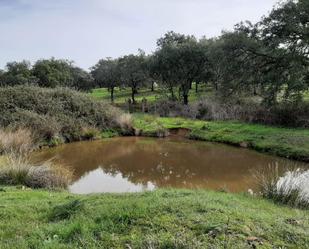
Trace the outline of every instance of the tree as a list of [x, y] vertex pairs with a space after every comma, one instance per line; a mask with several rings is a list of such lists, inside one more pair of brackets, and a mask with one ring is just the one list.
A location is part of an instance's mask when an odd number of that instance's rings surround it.
[[23, 60], [25, 61], [17, 62], [11, 62], [7, 63], [6, 67], [6, 71], [3, 71], [2, 74], [1, 79], [2, 85], [13, 85], [28, 84], [35, 83], [36, 81], [35, 77], [32, 76], [31, 71], [31, 66], [30, 62]]
[[97, 84], [101, 87], [106, 87], [108, 88], [110, 92], [111, 102], [114, 102], [114, 88], [121, 85], [121, 74], [119, 65], [119, 61], [120, 60], [116, 59], [106, 58], [108, 59], [102, 59], [91, 69], [91, 73]]
[[147, 67], [147, 69], [151, 86], [151, 90], [153, 93], [154, 89], [154, 85], [156, 81], [160, 80], [159, 73], [158, 62], [157, 64], [156, 57], [153, 55], [149, 55], [151, 56], [148, 56], [146, 61]]
[[278, 59], [280, 64], [285, 63], [285, 71], [283, 72], [286, 77], [284, 97], [287, 99], [290, 98], [298, 100], [302, 97], [301, 92], [309, 89], [309, 82], [308, 80], [309, 70], [309, 3], [307, 0], [288, 0], [283, 2], [271, 11], [270, 15], [264, 18], [257, 25], [261, 39], [266, 46], [270, 47], [275, 51], [279, 49], [284, 50]]
[[182, 35], [172, 32], [168, 32], [164, 37], [159, 39], [157, 43], [158, 44], [158, 48], [155, 54], [158, 65], [158, 70], [160, 74], [162, 81], [167, 84], [171, 91], [173, 97], [173, 86], [177, 85], [182, 95], [184, 105], [188, 104], [189, 91], [192, 83], [196, 80], [200, 79], [200, 76], [205, 69], [207, 59], [204, 45], [198, 42], [195, 37]]
[[145, 85], [149, 77], [148, 74], [146, 61], [146, 57], [143, 53], [139, 53], [141, 54], [135, 55], [131, 54], [120, 58], [119, 61], [119, 65], [121, 76], [122, 82], [127, 86], [131, 88], [131, 93], [133, 104], [136, 103], [135, 99], [135, 95], [137, 92], [139, 87]]
[[288, 0], [283, 2], [273, 9], [269, 15], [269, 16], [263, 18], [262, 21], [257, 24], [260, 30], [260, 34], [264, 42], [269, 45], [276, 48], [283, 45], [289, 51], [298, 53], [308, 58], [309, 52], [309, 24], [309, 4], [308, 0]]
[[43, 87], [47, 87], [66, 86], [71, 87], [73, 84], [73, 80], [74, 80], [71, 69], [72, 69], [72, 62], [68, 61], [69, 60], [57, 59], [52, 58], [48, 60], [44, 59], [45, 60], [38, 60], [33, 67], [32, 72], [34, 76], [38, 78], [38, 84]]
[[71, 73], [73, 78], [72, 88], [73, 87], [78, 90], [87, 91], [88, 91], [95, 87], [94, 82], [94, 80], [90, 73], [78, 67], [72, 67], [71, 69]]

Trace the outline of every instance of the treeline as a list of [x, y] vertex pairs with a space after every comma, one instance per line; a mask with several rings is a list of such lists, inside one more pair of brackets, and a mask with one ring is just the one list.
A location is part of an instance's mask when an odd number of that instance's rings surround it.
[[112, 101], [114, 87], [124, 85], [132, 88], [132, 99], [135, 103], [134, 95], [139, 87], [156, 82], [166, 87], [170, 94], [170, 99], [176, 99], [180, 97], [184, 104], [188, 104], [189, 91], [195, 81], [196, 92], [200, 83], [209, 83], [213, 85], [219, 95], [225, 99], [239, 95], [258, 95], [266, 106], [271, 106], [280, 100], [296, 102], [302, 99], [304, 91], [308, 89], [309, 85], [308, 55], [309, 51], [309, 2], [305, 0], [294, 1], [289, 0], [274, 8], [269, 15], [256, 24], [245, 22], [237, 24], [232, 32], [223, 32], [220, 37], [209, 39], [203, 38], [199, 40], [192, 36], [169, 32], [157, 41], [156, 51], [150, 55], [145, 55], [142, 51], [137, 55], [130, 55], [115, 59], [101, 59], [92, 69], [92, 75], [99, 86], [110, 88]]
[[305, 0], [287, 0], [274, 8], [268, 16], [262, 18], [260, 22], [254, 24], [247, 22], [237, 24], [233, 31], [225, 32], [219, 37], [210, 39], [204, 38], [198, 39], [193, 36], [169, 32], [157, 41], [157, 48], [152, 54], [146, 55], [142, 50], [136, 55], [131, 54], [116, 59], [108, 58], [100, 60], [96, 65], [92, 67], [90, 73], [74, 66], [71, 62], [64, 60], [41, 60], [36, 62], [32, 68], [28, 62], [15, 63], [8, 63], [6, 71], [1, 73], [0, 78], [1, 85], [8, 85], [28, 83], [33, 83], [43, 87], [68, 86], [84, 90], [96, 87], [109, 87], [112, 102], [115, 87], [130, 87], [132, 92], [132, 101], [135, 102], [135, 95], [141, 87], [147, 86], [153, 88], [154, 82], [166, 88], [170, 99], [182, 101], [184, 105], [188, 104], [189, 91], [194, 83], [197, 92], [200, 83], [212, 84], [218, 96], [225, 100], [235, 96], [259, 96], [265, 106], [272, 106], [282, 100], [295, 103], [302, 100], [303, 94], [309, 87], [309, 69], [308, 65], [309, 47], [309, 2]]
[[88, 72], [74, 65], [73, 62], [67, 60], [51, 58], [52, 59], [45, 59], [39, 60], [32, 66], [30, 62], [26, 61], [18, 62], [11, 62], [7, 63], [5, 72], [0, 70], [0, 86], [8, 86], [23, 85], [27, 84], [53, 88], [60, 86], [65, 87], [70, 87], [74, 88], [78, 90], [89, 90], [94, 87], [95, 87], [93, 78], [91, 76]]

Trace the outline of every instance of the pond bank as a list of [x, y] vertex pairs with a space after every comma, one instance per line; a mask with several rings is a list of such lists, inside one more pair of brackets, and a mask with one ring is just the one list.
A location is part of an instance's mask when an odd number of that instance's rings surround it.
[[193, 139], [225, 143], [237, 146], [249, 148], [262, 152], [287, 158], [300, 161], [309, 162], [309, 129], [295, 129], [275, 127], [262, 125], [228, 121], [208, 121], [192, 120], [180, 118], [162, 118], [149, 115], [135, 114], [134, 117], [134, 126], [140, 135], [147, 136], [157, 136], [166, 135], [169, 129], [176, 129], [189, 130], [188, 138]]
[[243, 194], [232, 194], [198, 190], [160, 190], [135, 194], [102, 194], [81, 196], [62, 192], [53, 192], [42, 190], [34, 190], [15, 187], [0, 187], [1, 208], [0, 231], [0, 248], [7, 248], [98, 248], [207, 248], [211, 245], [215, 248], [246, 248], [250, 245], [266, 248], [307, 248], [309, 241], [309, 211], [301, 210], [276, 205], [269, 201]]

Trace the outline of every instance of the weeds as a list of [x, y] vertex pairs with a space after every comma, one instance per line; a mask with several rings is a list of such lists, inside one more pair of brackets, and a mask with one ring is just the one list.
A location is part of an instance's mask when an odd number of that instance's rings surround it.
[[130, 135], [134, 134], [133, 124], [133, 120], [131, 115], [127, 113], [120, 115], [117, 119], [117, 123], [119, 126], [123, 135]]
[[25, 155], [32, 151], [35, 145], [34, 144], [34, 139], [32, 133], [27, 129], [20, 128], [14, 131], [0, 129], [0, 154], [16, 154], [24, 156]]
[[71, 181], [73, 174], [71, 170], [54, 164], [50, 161], [42, 163], [41, 165], [35, 166], [30, 162], [30, 154], [35, 147], [35, 143], [33, 139], [33, 136], [29, 130], [19, 129], [15, 131], [6, 131], [0, 130], [0, 147], [3, 154], [4, 154], [0, 164], [0, 184], [15, 185], [24, 185], [33, 188], [46, 188], [50, 189], [57, 188], [66, 188]]
[[269, 165], [266, 171], [261, 171], [254, 173], [256, 179], [260, 190], [263, 197], [274, 200], [276, 202], [289, 205], [294, 207], [305, 208], [309, 208], [309, 170], [305, 171], [300, 169], [292, 170], [288, 170], [283, 174], [281, 174], [278, 164], [274, 165]]
[[61, 220], [68, 219], [73, 215], [83, 208], [83, 203], [79, 200], [75, 199], [77, 200], [74, 200], [64, 204], [55, 206], [52, 210], [49, 216], [49, 220], [52, 221], [57, 221]]
[[49, 189], [62, 188], [66, 188], [72, 180], [73, 175], [72, 171], [62, 166], [54, 164], [51, 162], [45, 162], [42, 164], [37, 166], [33, 166], [28, 159], [20, 157], [11, 157], [9, 154], [5, 159], [0, 166], [0, 184], [11, 185], [24, 185], [28, 187], [35, 188], [45, 188]]
[[182, 117], [194, 119], [218, 121], [235, 120], [252, 123], [256, 123], [294, 127], [309, 127], [309, 104], [305, 102], [297, 103], [290, 103], [282, 102], [270, 108], [268, 108], [253, 100], [232, 99], [228, 101], [223, 101], [219, 98], [205, 98], [185, 106], [176, 101], [165, 100], [161, 100], [153, 104], [150, 108], [150, 112], [157, 114], [164, 117]]
[[161, 123], [157, 122], [156, 125], [155, 129], [156, 135], [156, 136], [160, 138], [167, 137], [169, 134], [168, 128], [167, 130]]

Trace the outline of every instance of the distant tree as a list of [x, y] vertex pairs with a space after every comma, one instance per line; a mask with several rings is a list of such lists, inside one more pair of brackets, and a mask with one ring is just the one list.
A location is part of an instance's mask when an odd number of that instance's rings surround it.
[[149, 78], [151, 89], [152, 93], [154, 90], [154, 85], [156, 81], [160, 81], [160, 75], [159, 71], [158, 64], [156, 61], [156, 57], [153, 55], [149, 55], [151, 56], [148, 56], [146, 61]]
[[36, 81], [35, 77], [32, 76], [31, 71], [31, 66], [30, 62], [23, 60], [25, 61], [17, 62], [11, 62], [7, 63], [6, 67], [6, 71], [3, 71], [2, 74], [1, 79], [2, 85], [15, 85], [28, 84], [35, 83]]
[[4, 74], [5, 74], [4, 70], [0, 69], [0, 86], [4, 86]]
[[224, 98], [240, 93], [247, 93], [252, 92], [256, 95], [259, 88], [259, 93], [263, 99], [265, 104], [269, 106], [273, 105], [277, 102], [279, 93], [283, 93], [286, 99], [294, 99], [300, 96], [301, 91], [306, 88], [306, 84], [304, 80], [304, 73], [308, 67], [300, 55], [296, 53], [292, 53], [283, 46], [273, 46], [266, 42], [259, 34], [259, 30], [254, 26], [239, 24], [233, 32], [229, 32], [223, 33], [221, 37], [213, 43], [210, 47], [208, 56], [211, 62], [211, 68], [213, 73], [213, 77], [220, 80], [220, 92]]
[[40, 86], [47, 87], [66, 86], [71, 87], [73, 84], [73, 80], [74, 80], [71, 69], [72, 69], [72, 62], [68, 61], [69, 60], [57, 59], [52, 58], [48, 60], [44, 59], [45, 60], [38, 60], [34, 65], [32, 71], [33, 75], [37, 78], [38, 78], [38, 83]]
[[188, 104], [189, 91], [193, 82], [200, 79], [200, 77], [205, 68], [207, 60], [205, 47], [192, 36], [186, 36], [172, 32], [168, 32], [164, 37], [159, 39], [157, 43], [158, 48], [154, 56], [158, 64], [157, 68], [163, 82], [167, 84], [173, 96], [173, 87], [177, 85], [182, 95], [184, 105]]
[[90, 73], [78, 67], [73, 67], [72, 65], [71, 72], [73, 79], [72, 87], [78, 90], [87, 91], [88, 91], [95, 87], [94, 80]]
[[114, 88], [116, 87], [120, 87], [121, 83], [121, 73], [118, 59], [114, 59], [109, 58], [105, 59], [102, 59], [91, 69], [91, 73], [97, 85], [101, 87], [106, 87], [109, 89], [110, 93], [111, 102], [114, 102]]
[[122, 82], [127, 86], [131, 88], [131, 94], [133, 103], [136, 103], [135, 96], [137, 92], [139, 87], [146, 85], [146, 81], [149, 79], [146, 61], [146, 56], [142, 53], [137, 54], [139, 55], [133, 55], [133, 54], [122, 57], [119, 60], [119, 64], [121, 75]]

